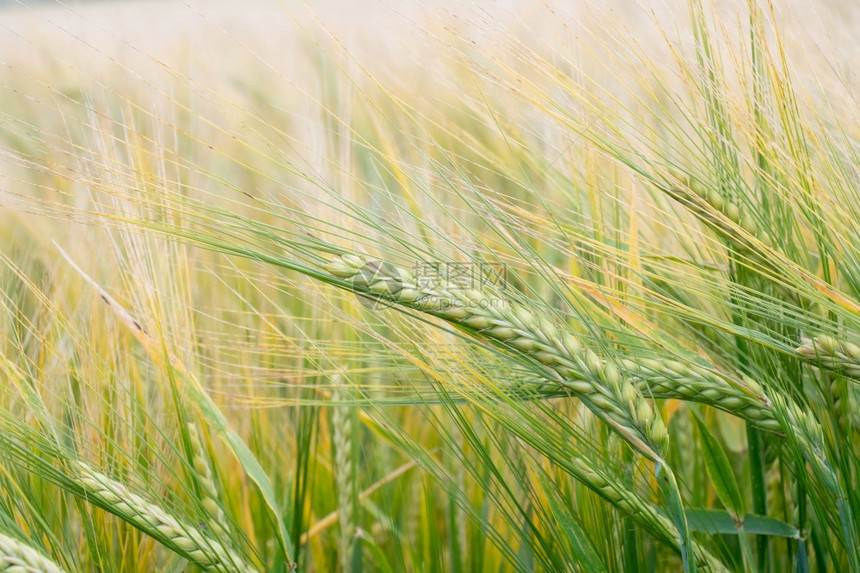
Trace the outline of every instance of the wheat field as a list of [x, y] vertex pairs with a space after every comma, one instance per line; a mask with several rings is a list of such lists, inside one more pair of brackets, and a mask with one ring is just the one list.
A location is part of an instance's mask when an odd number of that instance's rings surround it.
[[143, 0], [126, 2], [5, 2], [0, 11], [0, 572], [659, 571], [860, 572], [860, 393], [860, 76], [860, 7], [842, 0], [614, 0], [610, 2], [413, 2]]

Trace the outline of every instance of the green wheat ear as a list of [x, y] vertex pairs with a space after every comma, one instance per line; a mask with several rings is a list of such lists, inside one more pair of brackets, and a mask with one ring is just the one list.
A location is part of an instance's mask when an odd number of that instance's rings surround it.
[[226, 527], [226, 516], [218, 501], [218, 492], [210, 463], [207, 458], [206, 451], [200, 439], [199, 433], [195, 424], [188, 422], [187, 427], [192, 453], [192, 463], [202, 495], [200, 501], [209, 518], [208, 522], [213, 531], [220, 536], [229, 537]]
[[[658, 445], [657, 450], [664, 451], [668, 444], [662, 419], [654, 415], [644, 398], [645, 394], [658, 398], [674, 398], [707, 404], [743, 418], [768, 431], [781, 432], [782, 427], [761, 385], [746, 376], [742, 382], [731, 382], [709, 369], [673, 360], [621, 358], [617, 363], [600, 357], [591, 349], [586, 348], [574, 333], [543, 315], [538, 319], [528, 310], [503, 299], [500, 311], [489, 305], [478, 306], [477, 302], [488, 300], [495, 295], [473, 291], [444, 290], [435, 286], [423, 288], [411, 281], [409, 274], [402, 271], [400, 290], [390, 288], [391, 277], [379, 276], [378, 282], [386, 285], [385, 299], [441, 317], [529, 356], [556, 373], [556, 382], [584, 397], [616, 422], [645, 429], [643, 437]], [[375, 293], [373, 285], [356, 285], [350, 281], [365, 262], [361, 257], [348, 254], [324, 266], [333, 275], [346, 281], [350, 290]], [[450, 300], [458, 303], [444, 308], [434, 307], [435, 301]], [[405, 290], [407, 297], [399, 296]]]
[[[353, 488], [356, 478], [356, 468], [352, 456], [354, 435], [352, 406], [337, 403], [333, 408], [331, 419], [332, 446], [334, 450], [333, 469], [337, 493], [339, 534], [338, 541], [338, 554], [342, 571], [348, 571], [351, 567], [353, 548], [355, 542], [356, 527], [353, 497]], [[332, 376], [332, 400], [336, 403], [346, 399], [347, 389], [342, 374], [338, 373]]]
[[812, 362], [818, 363], [830, 369], [838, 371], [851, 378], [860, 379], [860, 345], [850, 342], [837, 339], [831, 336], [821, 335], [811, 338], [804, 338], [800, 346], [796, 348], [796, 353]]
[[205, 570], [220, 573], [256, 573], [257, 570], [232, 550], [221, 542], [205, 535], [195, 526], [181, 521], [156, 504], [147, 501], [140, 496], [130, 491], [124, 484], [112, 479], [83, 462], [76, 462], [72, 465], [78, 475], [78, 483], [83, 489], [86, 498], [129, 523], [141, 531], [159, 540], [166, 546], [184, 556]]
[[[704, 183], [672, 168], [669, 178], [677, 183], [661, 187], [671, 196], [690, 209], [698, 217], [733, 241], [737, 247], [749, 254], [755, 254], [755, 250], [750, 248], [732, 225], [726, 223], [727, 220], [755, 238], [768, 248], [773, 248], [773, 241], [769, 233], [758, 225], [749, 211], [726, 199], [716, 189], [707, 187]], [[704, 205], [710, 206], [714, 212], [709, 211]], [[719, 213], [723, 218], [714, 215], [713, 212]]]
[[[595, 414], [606, 421], [642, 453], [655, 461], [663, 458], [668, 449], [669, 436], [663, 421], [640, 391], [612, 362], [601, 358], [591, 350], [585, 349], [573, 333], [560, 330], [549, 318], [536, 315], [525, 307], [474, 289], [449, 289], [437, 284], [419, 284], [408, 271], [398, 269], [396, 277], [387, 270], [389, 265], [373, 263], [357, 255], [344, 255], [324, 265], [325, 270], [346, 283], [355, 292], [375, 295], [462, 326], [515, 352], [523, 354], [537, 361], [556, 374], [558, 382], [578, 394]], [[367, 284], [366, 265], [375, 265], [371, 283]]]
[[0, 534], [0, 572], [13, 573], [64, 573], [63, 569], [33, 548], [16, 539]]

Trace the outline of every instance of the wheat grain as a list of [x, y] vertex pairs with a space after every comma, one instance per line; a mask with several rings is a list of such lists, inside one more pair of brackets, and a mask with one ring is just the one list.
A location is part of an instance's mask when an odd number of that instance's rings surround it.
[[773, 411], [772, 404], [759, 383], [745, 376], [743, 383], [733, 382], [711, 370], [694, 364], [687, 364], [674, 360], [641, 359], [637, 360], [625, 359], [621, 363], [635, 376], [634, 381], [643, 393], [652, 395], [656, 398], [670, 398], [706, 404], [740, 417], [765, 430], [773, 432], [781, 432], [782, 428]]
[[62, 569], [35, 549], [14, 538], [0, 534], [0, 572], [11, 573], [64, 573]]

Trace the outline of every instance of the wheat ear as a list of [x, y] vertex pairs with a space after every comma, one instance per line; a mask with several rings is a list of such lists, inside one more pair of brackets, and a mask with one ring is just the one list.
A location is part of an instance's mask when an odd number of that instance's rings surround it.
[[[743, 377], [743, 383], [723, 376], [712, 369], [671, 359], [637, 359], [623, 358], [618, 361], [634, 386], [644, 395], [656, 399], [672, 399], [705, 404], [741, 418], [766, 431], [777, 433], [783, 433], [782, 426], [775, 414], [772, 403], [760, 385], [750, 377]], [[531, 384], [542, 386], [559, 382], [549, 377], [517, 377], [518, 384]]]
[[[528, 355], [556, 373], [554, 381], [563, 385], [612, 417], [621, 426], [644, 427], [645, 440], [660, 444], [658, 450], [665, 448], [665, 428], [659, 416], [654, 416], [644, 399], [646, 395], [655, 398], [672, 398], [703, 403], [742, 417], [765, 430], [779, 432], [782, 428], [762, 387], [751, 379], [745, 379], [743, 384], [732, 382], [706, 368], [673, 360], [643, 359], [623, 359], [616, 363], [624, 369], [624, 377], [614, 362], [602, 359], [585, 347], [575, 335], [544, 317], [536, 318], [529, 312], [507, 301], [498, 305], [478, 304], [491, 299], [488, 295], [475, 291], [460, 291], [418, 286], [407, 271], [397, 270], [395, 277], [389, 265], [375, 262], [369, 264], [359, 257], [345, 255], [327, 265], [327, 271], [349, 282], [352, 289], [361, 293], [369, 293], [438, 316]], [[372, 278], [363, 270], [369, 265], [374, 265]]]
[[773, 405], [760, 384], [745, 376], [742, 383], [731, 381], [710, 369], [694, 364], [685, 363], [670, 359], [624, 359], [620, 362], [634, 377], [634, 381], [643, 393], [649, 394], [656, 398], [671, 398], [706, 404], [746, 420], [758, 427], [771, 432], [782, 432], [782, 427], [773, 410]]
[[419, 286], [408, 271], [352, 255], [344, 255], [324, 266], [328, 272], [346, 281], [348, 287], [356, 293], [379, 297], [445, 319], [511, 349], [526, 354], [556, 374], [553, 379], [584, 399], [597, 414], [641, 438], [639, 443], [658, 444], [657, 452], [666, 447], [665, 427], [644, 398], [645, 394], [657, 398], [674, 398], [707, 404], [744, 418], [764, 429], [776, 432], [786, 429], [808, 446], [809, 456], [820, 456], [821, 430], [816, 421], [806, 415], [791, 401], [781, 400], [777, 405], [769, 398], [760, 384], [745, 376], [743, 384], [733, 383], [707, 368], [674, 360], [642, 359], [620, 359], [617, 364], [624, 368], [624, 377], [615, 362], [600, 358], [594, 351], [587, 349], [575, 335], [558, 327], [546, 317], [538, 318], [522, 307], [504, 299], [498, 304], [481, 304], [491, 299], [487, 294], [471, 289], [445, 289], [435, 285]]
[[719, 192], [712, 189], [708, 189], [700, 182], [689, 177], [685, 174], [672, 170], [671, 175], [679, 184], [662, 187], [669, 195], [687, 207], [698, 217], [719, 230], [728, 237], [742, 250], [752, 252], [747, 244], [731, 225], [727, 224], [722, 218], [714, 216], [713, 212], [703, 206], [703, 202], [768, 247], [772, 247], [773, 243], [769, 234], [757, 224], [748, 211], [740, 207], [736, 204], [723, 198]]
[[[614, 505], [631, 516], [631, 518], [649, 529], [653, 528], [660, 532], [663, 538], [679, 552], [681, 551], [681, 540], [677, 530], [671, 520], [653, 506], [634, 493], [618, 485], [617, 481], [580, 458], [572, 458], [567, 467], [576, 478]], [[693, 549], [697, 564], [704, 569], [717, 572], [727, 571], [724, 565], [705, 548], [694, 542]]]
[[676, 361], [659, 361], [647, 359], [635, 363], [624, 361], [627, 367], [633, 369], [637, 367], [647, 372], [647, 383], [664, 397], [671, 397], [708, 404], [744, 418], [760, 428], [793, 436], [806, 460], [837, 500], [844, 496], [835, 474], [827, 462], [823, 431], [817, 420], [802, 410], [794, 401], [782, 397], [778, 392], [773, 393], [774, 399], [770, 400], [761, 385], [745, 376], [743, 388], [732, 386], [718, 375], [702, 367], [682, 364]]
[[409, 272], [378, 261], [368, 261], [355, 255], [343, 255], [324, 266], [327, 271], [346, 282], [353, 291], [386, 299], [454, 323], [514, 351], [527, 355], [555, 373], [557, 381], [577, 394], [593, 413], [613, 427], [639, 451], [654, 461], [662, 461], [668, 446], [668, 433], [662, 420], [642, 394], [621, 372], [613, 362], [601, 359], [592, 351], [584, 348], [577, 338], [570, 333], [561, 331], [547, 318], [538, 319], [524, 307], [502, 299], [493, 299], [474, 289], [448, 289], [436, 284], [419, 285]]
[[33, 548], [14, 538], [0, 534], [0, 572], [9, 573], [63, 573], [63, 569]]
[[839, 372], [851, 378], [860, 379], [860, 345], [845, 341], [840, 341], [833, 337], [825, 335], [821, 335], [810, 338], [803, 338], [800, 346], [796, 348], [796, 352], [805, 358], [815, 361], [828, 368]]
[[[343, 405], [336, 405], [332, 413], [332, 440], [334, 448], [334, 465], [333, 470], [336, 482], [340, 532], [338, 544], [341, 571], [349, 571], [355, 534], [355, 525], [353, 511], [353, 502], [352, 489], [355, 477], [355, 469], [352, 456], [352, 422], [351, 407]], [[343, 397], [343, 389], [344, 383], [341, 375], [337, 374], [332, 377], [333, 393], [332, 397], [335, 402], [339, 402]]]
[[192, 463], [196, 475], [201, 494], [201, 504], [209, 516], [209, 524], [214, 532], [219, 535], [227, 535], [225, 514], [218, 502], [218, 495], [212, 470], [206, 456], [205, 450], [199, 436], [198, 430], [194, 424], [188, 422], [187, 427], [191, 449]]
[[256, 573], [256, 569], [249, 564], [232, 550], [219, 542], [202, 534], [196, 527], [176, 519], [160, 507], [147, 501], [131, 491], [124, 485], [95, 470], [84, 462], [73, 462], [79, 484], [83, 489], [86, 497], [145, 533], [157, 539], [171, 549], [179, 553], [205, 570], [220, 573]]

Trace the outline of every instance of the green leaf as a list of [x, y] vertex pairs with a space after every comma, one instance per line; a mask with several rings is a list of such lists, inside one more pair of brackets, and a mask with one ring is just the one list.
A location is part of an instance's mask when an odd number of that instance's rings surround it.
[[187, 396], [199, 409], [201, 413], [211, 425], [216, 434], [224, 440], [236, 457], [248, 477], [257, 487], [269, 511], [272, 524], [275, 529], [276, 537], [282, 551], [288, 561], [293, 559], [293, 549], [279, 508], [271, 481], [254, 454], [246, 444], [240, 435], [231, 428], [226, 418], [216, 404], [195, 381], [191, 380], [191, 384], [186, 385]]
[[744, 523], [740, 517], [744, 515], [745, 511], [743, 500], [728, 458], [717, 440], [710, 432], [700, 414], [696, 408], [690, 408], [698, 427], [701, 440], [702, 450], [707, 471], [718, 497], [740, 525]]
[[385, 553], [381, 549], [373, 540], [373, 539], [363, 534], [356, 535], [356, 546], [362, 545], [368, 548], [374, 557], [374, 563], [377, 568], [377, 570], [383, 573], [393, 573], [393, 570]]
[[[723, 510], [703, 509], [688, 509], [685, 512], [690, 529], [699, 533], [735, 535], [740, 533], [734, 516]], [[787, 538], [800, 539], [800, 533], [798, 529], [785, 522], [774, 518], [752, 514], [747, 514], [743, 516], [743, 533]]]

